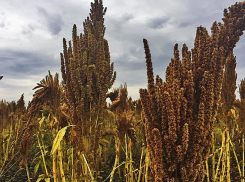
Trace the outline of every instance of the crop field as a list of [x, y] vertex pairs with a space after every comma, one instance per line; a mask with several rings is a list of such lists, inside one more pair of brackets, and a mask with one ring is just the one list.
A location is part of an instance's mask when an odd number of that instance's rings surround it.
[[[197, 27], [196, 36], [193, 49], [189, 50], [187, 46], [183, 45], [180, 51], [177, 43], [173, 49], [173, 57], [170, 61], [165, 73], [165, 80], [160, 79], [159, 75], [154, 76], [153, 65], [155, 61], [151, 59], [150, 44], [143, 36], [142, 49], [145, 53], [148, 87], [139, 90], [140, 98], [134, 101], [128, 94], [126, 82], [118, 88], [111, 89], [116, 79], [116, 72], [110, 58], [108, 42], [104, 37], [105, 33], [104, 18], [106, 11], [101, 0], [95, 0], [91, 5], [89, 17], [84, 21], [84, 28], [82, 33], [78, 33], [76, 25], [73, 26], [72, 40], [63, 39], [63, 53], [60, 54], [62, 79], [58, 74], [52, 75], [50, 71], [34, 88], [35, 92], [32, 99], [25, 108], [23, 93], [18, 101], [6, 102], [3, 98], [0, 102], [0, 182], [129, 182], [210, 182], [235, 181], [244, 182], [245, 176], [245, 152], [244, 145], [245, 123], [245, 80], [241, 80], [239, 87], [240, 99], [236, 99], [235, 93], [237, 76], [236, 71], [236, 58], [233, 52], [234, 48], [245, 30], [245, 2], [237, 3], [224, 10], [223, 23], [213, 22], [210, 36], [204, 26]], [[111, 103], [107, 103], [106, 99], [110, 99]]]

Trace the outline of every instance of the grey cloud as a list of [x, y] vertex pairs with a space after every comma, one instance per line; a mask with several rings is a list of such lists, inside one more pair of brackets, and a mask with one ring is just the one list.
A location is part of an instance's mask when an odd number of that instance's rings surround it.
[[126, 22], [134, 18], [134, 15], [132, 14], [125, 13], [127, 14], [122, 15], [121, 20], [124, 22]]
[[0, 19], [1, 19], [0, 23], [0, 27], [3, 28], [6, 26], [5, 21], [4, 22], [5, 18], [4, 15], [6, 14], [4, 12], [0, 12]]
[[[176, 28], [185, 28], [189, 26], [190, 27], [197, 27], [202, 26], [207, 28], [208, 31], [211, 27], [214, 21], [220, 22], [224, 23], [223, 22], [219, 17], [220, 14], [219, 13], [205, 12], [207, 13], [199, 14], [201, 15], [192, 16], [190, 15], [181, 20], [182, 21], [178, 23], [178, 27]], [[206, 15], [204, 16], [203, 14], [204, 14]], [[202, 10], [205, 11], [207, 10]]]
[[48, 27], [50, 32], [54, 35], [57, 35], [62, 29], [62, 25], [64, 24], [64, 20], [63, 22], [61, 15], [56, 13], [57, 14], [51, 14], [46, 11], [47, 10], [41, 7], [38, 7], [38, 12], [46, 18], [47, 24]]
[[114, 16], [116, 17], [114, 17], [110, 16], [112, 17], [107, 17], [107, 21], [109, 22], [110, 26], [112, 26], [117, 29], [120, 29], [121, 27], [135, 17], [133, 16], [135, 15], [126, 13], [122, 15], [119, 17]]
[[[132, 55], [126, 56], [129, 54], [125, 53], [117, 59], [115, 61], [115, 70], [117, 73], [117, 80], [121, 83], [127, 82], [129, 86], [146, 84], [144, 83], [147, 81], [146, 74], [146, 67], [145, 58], [141, 59], [139, 58], [138, 62], [128, 61]], [[166, 68], [170, 61], [169, 56], [157, 54], [158, 55], [152, 55], [153, 67], [153, 68], [155, 75], [159, 73], [160, 77], [164, 79], [165, 74], [164, 73]], [[144, 55], [143, 51], [142, 50], [142, 55]]]
[[115, 63], [115, 69], [117, 72], [116, 68], [120, 69], [121, 70], [131, 71], [140, 70], [144, 70], [145, 68], [145, 63], [143, 59], [141, 62], [130, 62], [128, 61], [124, 58], [120, 60], [116, 60]]
[[165, 25], [170, 19], [169, 17], [161, 17], [159, 18], [158, 16], [157, 18], [153, 18], [148, 20], [148, 23], [151, 28], [155, 29], [159, 29], [164, 27]]
[[5, 22], [3, 20], [0, 24], [0, 27], [3, 28], [5, 27]]
[[28, 25], [27, 26], [23, 28], [22, 33], [24, 34], [28, 34], [32, 33], [35, 29], [33, 25], [30, 24]]
[[123, 73], [119, 71], [118, 72], [117, 70], [118, 74], [123, 75], [123, 77], [118, 77], [116, 81], [118, 82], [116, 83], [127, 83], [128, 86], [143, 85], [145, 85], [147, 81], [147, 77], [145, 73], [146, 72], [138, 71], [131, 72], [129, 71], [123, 71]]
[[7, 75], [12, 78], [26, 78], [32, 75], [36, 75], [41, 74], [44, 72], [46, 72], [52, 68], [57, 68], [57, 71], [59, 71], [59, 67], [60, 65], [59, 60], [53, 60], [55, 59], [48, 56], [43, 55], [33, 52], [19, 52], [17, 51], [0, 49], [0, 65], [2, 65], [0, 68], [0, 73], [3, 75]]
[[[140, 85], [144, 85], [147, 81], [146, 74], [146, 70], [145, 55], [143, 45], [142, 37], [138, 34], [139, 35], [133, 36], [125, 37], [121, 50], [121, 54], [116, 57], [112, 57], [111, 61], [113, 61], [115, 65], [115, 71], [117, 71], [117, 81], [120, 83], [128, 82], [128, 86]], [[169, 65], [170, 60], [173, 56], [173, 49], [175, 42], [166, 38], [160, 36], [158, 37], [155, 35], [150, 35], [146, 37], [148, 41], [150, 47], [152, 58], [153, 63], [154, 75], [158, 74], [164, 79], [166, 67]], [[181, 49], [182, 45], [180, 48]]]
[[191, 23], [186, 21], [182, 21], [184, 22], [180, 22], [178, 26], [180, 28], [185, 28], [190, 25], [191, 25]]

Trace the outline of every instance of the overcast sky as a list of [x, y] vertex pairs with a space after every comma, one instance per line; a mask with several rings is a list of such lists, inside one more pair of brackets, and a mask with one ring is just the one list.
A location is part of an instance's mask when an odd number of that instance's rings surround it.
[[[142, 39], [147, 38], [151, 50], [155, 77], [157, 73], [164, 79], [166, 68], [173, 56], [173, 47], [175, 43], [179, 43], [179, 50], [185, 42], [190, 49], [193, 48], [194, 39], [197, 27], [201, 25], [207, 28], [210, 33], [211, 24], [215, 21], [222, 21], [223, 13], [223, 9], [235, 4], [234, 0], [167, 0], [104, 0], [103, 3], [107, 10], [105, 17], [105, 24], [106, 28], [105, 37], [108, 41], [111, 55], [111, 60], [115, 65], [114, 70], [117, 71], [117, 78], [114, 87], [119, 87], [120, 83], [127, 82], [129, 95], [134, 99], [139, 99], [139, 88], [146, 88], [147, 84], [145, 58]], [[0, 0], [1, 5], [0, 10], [0, 75], [4, 76], [0, 83], [0, 99], [6, 99], [7, 101], [18, 100], [23, 92], [24, 94], [26, 103], [31, 100], [34, 92], [32, 88], [46, 76], [49, 69], [53, 75], [58, 71], [61, 82], [60, 67], [60, 52], [62, 52], [62, 40], [64, 36], [67, 40], [71, 39], [73, 23], [77, 25], [79, 33], [83, 31], [83, 22], [89, 14], [91, 0], [34, 0]], [[237, 72], [238, 76], [237, 83], [245, 76], [245, 57], [244, 53], [245, 47], [245, 36], [243, 36], [237, 45], [234, 52], [237, 57]]]

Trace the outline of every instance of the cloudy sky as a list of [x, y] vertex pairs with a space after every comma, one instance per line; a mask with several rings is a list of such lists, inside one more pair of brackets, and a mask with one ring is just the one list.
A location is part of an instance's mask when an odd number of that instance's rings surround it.
[[[147, 38], [151, 50], [155, 76], [157, 74], [164, 78], [165, 69], [173, 55], [173, 45], [178, 42], [181, 49], [183, 43], [186, 43], [190, 50], [193, 46], [196, 28], [201, 25], [206, 27], [209, 31], [213, 21], [222, 21], [223, 13], [223, 9], [232, 5], [237, 1], [231, 0], [208, 0], [204, 1], [198, 0], [122, 0], [118, 1], [114, 0], [103, 0], [104, 7], [108, 8], [105, 17], [105, 22], [106, 30], [105, 37], [108, 41], [111, 55], [111, 61], [115, 63], [115, 71], [117, 71], [117, 79], [113, 87], [117, 87], [122, 83], [126, 82], [128, 86], [128, 93], [135, 99], [139, 99], [139, 88], [147, 88], [146, 71], [142, 39]], [[58, 71], [61, 81], [60, 68], [60, 52], [62, 52], [62, 40], [64, 36], [69, 41], [71, 38], [72, 28], [73, 24], [77, 24], [78, 32], [83, 32], [83, 25], [82, 23], [89, 14], [91, 0], [37, 0], [33, 1], [29, 0], [0, 0], [1, 5], [0, 10], [0, 75], [5, 76], [0, 82], [0, 99], [6, 99], [7, 101], [18, 100], [23, 92], [24, 94], [26, 103], [31, 100], [33, 93], [32, 88], [46, 76], [49, 69], [53, 75]], [[245, 76], [245, 57], [244, 53], [245, 47], [245, 36], [243, 36], [235, 49], [235, 54], [237, 57], [237, 62], [238, 84]]]

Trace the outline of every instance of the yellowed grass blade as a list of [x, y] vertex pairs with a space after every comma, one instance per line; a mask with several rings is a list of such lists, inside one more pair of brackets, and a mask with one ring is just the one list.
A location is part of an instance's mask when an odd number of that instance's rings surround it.
[[89, 171], [91, 179], [92, 179], [92, 182], [94, 181], [94, 178], [91, 171], [86, 159], [83, 153], [82, 155], [83, 157]]
[[208, 161], [208, 157], [205, 162], [206, 166], [206, 171], [207, 175], [206, 173], [207, 177], [207, 182], [210, 182], [209, 177], [209, 172]]
[[39, 126], [41, 127], [42, 124], [45, 118], [44, 115], [39, 121]]
[[65, 135], [67, 128], [71, 126], [75, 126], [76, 125], [71, 125], [69, 126], [67, 126], [63, 128], [60, 130], [59, 131], [56, 136], [55, 140], [54, 140], [51, 152], [51, 156], [52, 155], [55, 153], [59, 146], [61, 141], [62, 140], [64, 135]]

